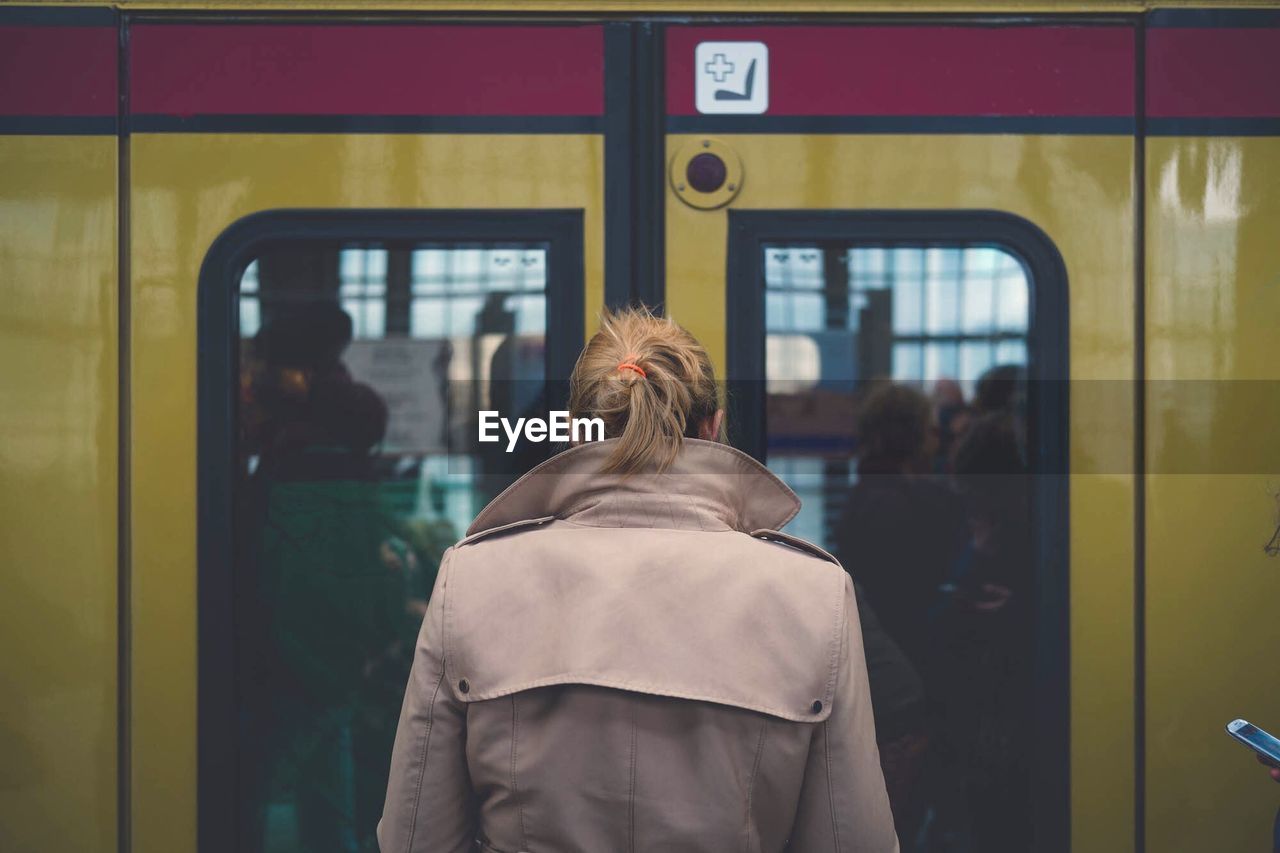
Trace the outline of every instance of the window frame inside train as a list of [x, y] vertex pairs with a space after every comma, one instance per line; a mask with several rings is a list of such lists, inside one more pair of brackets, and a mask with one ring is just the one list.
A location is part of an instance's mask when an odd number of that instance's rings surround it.
[[368, 209], [286, 209], [256, 212], [229, 225], [211, 245], [203, 261], [198, 280], [197, 439], [197, 655], [197, 827], [199, 850], [234, 849], [240, 818], [237, 793], [237, 714], [239, 706], [234, 635], [236, 628], [236, 595], [232, 582], [236, 532], [234, 503], [238, 406], [240, 286], [243, 273], [264, 247], [283, 241], [378, 245], [433, 244], [542, 244], [546, 254], [546, 381], [551, 401], [565, 395], [569, 375], [582, 346], [585, 324], [584, 213], [577, 209]]
[[766, 460], [766, 248], [776, 244], [930, 248], [990, 247], [1012, 255], [1023, 265], [1029, 285], [1027, 336], [1027, 448], [1034, 514], [1036, 673], [1033, 722], [1034, 850], [1068, 850], [1070, 815], [1069, 595], [1068, 434], [1069, 417], [1068, 284], [1065, 262], [1052, 239], [1034, 223], [1008, 212], [987, 210], [729, 210], [726, 273], [727, 398], [731, 442], [764, 464]]

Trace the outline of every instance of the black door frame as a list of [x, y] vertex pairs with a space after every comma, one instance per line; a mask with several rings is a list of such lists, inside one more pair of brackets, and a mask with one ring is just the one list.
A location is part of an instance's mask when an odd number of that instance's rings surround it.
[[1069, 422], [1068, 283], [1064, 260], [1050, 237], [1031, 221], [1000, 210], [729, 210], [726, 297], [727, 368], [733, 442], [760, 461], [765, 461], [765, 325], [764, 244], [772, 242], [931, 246], [991, 246], [1006, 251], [1022, 262], [1030, 282], [1028, 353], [1028, 459], [1033, 475], [1036, 575], [1036, 659], [1034, 751], [1032, 755], [1034, 849], [1043, 853], [1065, 853], [1070, 847], [1070, 703], [1068, 437]]

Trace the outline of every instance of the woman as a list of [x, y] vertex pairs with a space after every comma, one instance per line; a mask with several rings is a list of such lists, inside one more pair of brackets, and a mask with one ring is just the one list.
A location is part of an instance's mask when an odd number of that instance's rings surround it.
[[797, 514], [798, 498], [765, 468], [719, 441], [723, 418], [709, 357], [695, 339], [674, 323], [637, 310], [605, 316], [570, 377], [572, 416], [602, 418], [607, 440], [575, 447], [533, 469], [492, 502], [443, 561], [422, 630], [399, 724], [379, 839], [384, 852], [539, 851], [598, 853], [629, 851], [896, 851], [898, 847], [878, 760], [862, 643], [851, 583], [834, 559], [815, 547], [774, 531]]

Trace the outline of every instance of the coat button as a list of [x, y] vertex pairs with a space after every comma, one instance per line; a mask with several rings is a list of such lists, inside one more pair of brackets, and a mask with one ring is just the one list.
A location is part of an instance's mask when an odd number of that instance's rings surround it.
[[814, 701], [811, 709], [813, 714], [817, 714], [821, 713], [824, 704], [820, 701]]
[[464, 678], [458, 682], [458, 686], [459, 692], [465, 695], [469, 693], [470, 687], [468, 680]]

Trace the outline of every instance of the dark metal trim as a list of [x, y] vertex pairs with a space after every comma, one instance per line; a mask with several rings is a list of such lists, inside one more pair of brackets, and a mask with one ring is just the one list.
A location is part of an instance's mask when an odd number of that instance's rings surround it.
[[236, 628], [232, 565], [236, 532], [233, 508], [237, 371], [237, 281], [261, 245], [278, 240], [303, 239], [396, 242], [539, 241], [548, 243], [547, 317], [547, 381], [562, 384], [570, 374], [583, 340], [583, 214], [581, 210], [430, 210], [366, 210], [277, 210], [258, 212], [232, 223], [211, 245], [200, 270], [198, 289], [198, 362], [197, 366], [198, 444], [198, 639], [197, 766], [198, 848], [203, 853], [219, 853], [235, 849], [237, 836], [237, 690], [233, 636]]
[[605, 120], [599, 116], [438, 116], [412, 115], [200, 115], [188, 117], [148, 114], [131, 116], [135, 133], [358, 133], [373, 134], [414, 133], [535, 134], [593, 134], [603, 132]]
[[231, 23], [295, 25], [299, 23], [318, 24], [402, 25], [415, 23], [510, 26], [555, 26], [644, 21], [662, 24], [704, 26], [810, 26], [815, 24], [916, 26], [921, 27], [951, 26], [993, 28], [1012, 28], [1033, 25], [1090, 26], [1112, 26], [1137, 21], [1140, 12], [1031, 12], [1016, 14], [988, 11], [954, 12], [881, 11], [877, 12], [785, 11], [745, 12], [692, 11], [667, 13], [655, 12], [571, 10], [561, 11], [476, 8], [471, 10], [378, 8], [362, 11], [347, 9], [226, 9], [147, 9], [130, 13], [138, 23], [215, 25]]
[[38, 6], [0, 7], [0, 24], [18, 26], [22, 25], [37, 26], [105, 26], [114, 27], [117, 22], [115, 9], [110, 7], [60, 7]]
[[126, 118], [129, 109], [128, 92], [129, 67], [128, 20], [122, 16], [118, 28], [117, 78], [118, 82], [117, 115], [112, 131], [117, 132], [117, 295], [117, 509], [117, 647], [116, 832], [118, 853], [129, 853], [132, 848], [132, 499], [131, 336], [132, 332], [131, 287], [131, 147]]
[[1136, 27], [1135, 44], [1135, 115], [1137, 124], [1134, 141], [1134, 320], [1133, 458], [1134, 474], [1133, 564], [1134, 580], [1133, 625], [1134, 659], [1134, 780], [1134, 853], [1146, 853], [1146, 798], [1145, 777], [1146, 755], [1146, 629], [1145, 610], [1146, 588], [1146, 427], [1145, 380], [1146, 370], [1145, 347], [1146, 301], [1145, 297], [1146, 157], [1146, 140], [1151, 124], [1146, 115], [1146, 27]]
[[663, 177], [665, 138], [662, 125], [664, 71], [661, 56], [661, 30], [646, 22], [613, 22], [605, 25], [605, 306], [615, 308], [641, 303], [660, 310], [663, 299], [662, 227], [665, 184]]
[[1036, 732], [1031, 763], [1033, 770], [1035, 851], [1062, 853], [1070, 849], [1070, 708], [1068, 420], [1068, 284], [1065, 264], [1053, 241], [1034, 223], [1006, 212], [987, 210], [921, 211], [886, 210], [776, 211], [729, 211], [726, 297], [728, 379], [735, 444], [763, 462], [765, 451], [765, 396], [763, 387], [765, 338], [762, 245], [774, 241], [933, 245], [962, 243], [998, 246], [1015, 255], [1026, 265], [1032, 283], [1028, 409], [1032, 414], [1028, 447], [1036, 482], [1037, 528], [1036, 557], [1042, 569], [1037, 578]]
[[767, 115], [729, 116], [674, 116], [667, 117], [666, 125], [668, 133], [870, 134], [1048, 134], [1071, 135], [1131, 135], [1135, 124], [1131, 117], [987, 116], [789, 116]]
[[0, 135], [46, 135], [77, 136], [96, 135], [107, 136], [116, 134], [123, 117], [113, 114], [100, 116], [0, 116]]
[[604, 221], [605, 239], [604, 304], [610, 308], [622, 307], [630, 301], [633, 289], [632, 279], [636, 258], [631, 221], [637, 187], [633, 168], [634, 128], [634, 105], [632, 95], [632, 76], [634, 64], [632, 24], [616, 22], [604, 25], [604, 83], [605, 97], [604, 138], [605, 158], [604, 181]]
[[1280, 27], [1280, 9], [1204, 8], [1166, 8], [1153, 10], [1147, 14], [1145, 21], [1147, 27], [1154, 28], [1263, 28]]
[[1142, 118], [1142, 136], [1280, 136], [1280, 116], [1272, 117], [1240, 117]]
[[665, 247], [666, 161], [666, 135], [663, 118], [666, 110], [665, 26], [659, 23], [645, 22], [637, 25], [633, 76], [634, 84], [636, 156], [634, 169], [637, 188], [632, 217], [637, 247], [633, 299], [660, 312], [664, 309], [666, 260]]

